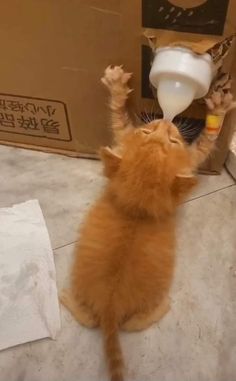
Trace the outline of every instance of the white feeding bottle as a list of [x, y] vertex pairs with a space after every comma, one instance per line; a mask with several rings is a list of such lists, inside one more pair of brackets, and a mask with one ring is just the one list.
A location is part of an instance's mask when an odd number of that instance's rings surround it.
[[213, 65], [211, 57], [209, 54], [198, 55], [193, 53], [191, 50], [178, 47], [167, 47], [163, 48], [157, 49], [149, 77], [152, 84], [157, 90], [157, 97], [161, 108], [163, 112], [163, 118], [172, 121], [175, 116], [187, 109], [194, 99], [202, 98], [208, 93], [213, 76]]

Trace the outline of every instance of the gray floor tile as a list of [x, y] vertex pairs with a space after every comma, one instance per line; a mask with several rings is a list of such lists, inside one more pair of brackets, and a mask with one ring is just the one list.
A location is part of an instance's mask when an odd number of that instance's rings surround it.
[[54, 251], [54, 258], [56, 267], [56, 271], [57, 285], [59, 294], [61, 290], [69, 286], [70, 273], [73, 262], [73, 255], [74, 245], [72, 244], [65, 247], [55, 250]]
[[[172, 303], [171, 310], [161, 323], [142, 333], [120, 335], [127, 368], [127, 381], [155, 380], [170, 381], [215, 381], [236, 380], [235, 360], [236, 350], [236, 333], [235, 326], [236, 304], [236, 238], [235, 234], [236, 218], [236, 186], [229, 188], [185, 204], [179, 214], [177, 262], [174, 285], [171, 293]], [[101, 335], [98, 330], [88, 330], [79, 326], [62, 306], [62, 329], [56, 341], [46, 340], [23, 345], [0, 353], [0, 381], [58, 381], [108, 380], [103, 356]], [[58, 287], [60, 289], [68, 284], [69, 270], [72, 263], [73, 244], [55, 251]]]
[[93, 160], [76, 159], [58, 155], [48, 154], [40, 152], [18, 149], [8, 147], [0, 146], [1, 167], [0, 176], [1, 189], [0, 192], [0, 207], [10, 206], [15, 203], [19, 203], [31, 199], [38, 199], [40, 203], [48, 228], [53, 248], [59, 247], [74, 241], [76, 238], [76, 233], [82, 216], [97, 195], [104, 182], [100, 162]]
[[225, 169], [223, 169], [221, 175], [213, 176], [204, 175], [200, 175], [198, 176], [199, 182], [198, 184], [190, 196], [189, 199], [193, 199], [216, 191], [227, 187], [231, 185], [235, 184], [233, 178], [229, 175]]
[[[100, 162], [95, 160], [75, 159], [62, 156], [27, 150], [17, 149], [9, 147], [0, 146], [1, 167], [0, 176], [1, 187], [0, 196], [0, 207], [4, 207], [31, 199], [36, 198], [38, 199], [42, 208], [48, 228], [53, 248], [57, 248], [75, 241], [76, 237], [76, 233], [82, 217], [84, 213], [100, 192], [105, 180], [102, 176], [102, 167]], [[200, 183], [189, 199], [195, 198], [233, 184], [232, 178], [224, 170], [221, 176], [200, 176]]]

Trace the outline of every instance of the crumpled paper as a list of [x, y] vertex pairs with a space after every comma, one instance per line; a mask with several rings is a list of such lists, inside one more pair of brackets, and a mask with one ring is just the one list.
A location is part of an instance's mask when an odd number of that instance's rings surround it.
[[52, 250], [48, 233], [41, 209], [37, 200], [31, 200], [11, 207], [0, 209], [0, 349], [4, 349], [9, 347], [47, 337], [54, 338], [60, 329], [60, 317], [59, 306], [56, 283], [55, 268]]

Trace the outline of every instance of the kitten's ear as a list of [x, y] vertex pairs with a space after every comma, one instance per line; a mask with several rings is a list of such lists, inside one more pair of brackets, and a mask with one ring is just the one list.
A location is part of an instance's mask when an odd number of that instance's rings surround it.
[[208, 49], [206, 53], [208, 53], [211, 57], [214, 64], [214, 68], [218, 70], [222, 67], [225, 59], [229, 53], [231, 48], [235, 41], [236, 35], [235, 33], [227, 37], [214, 45], [209, 49]]
[[102, 147], [100, 150], [100, 156], [103, 162], [104, 166], [105, 175], [109, 178], [113, 176], [117, 171], [120, 165], [121, 159], [121, 157], [116, 154], [108, 147]]
[[183, 201], [186, 196], [190, 193], [192, 189], [197, 183], [197, 178], [191, 173], [186, 172], [188, 173], [181, 173], [177, 175], [172, 186], [172, 193], [177, 202], [179, 202]]

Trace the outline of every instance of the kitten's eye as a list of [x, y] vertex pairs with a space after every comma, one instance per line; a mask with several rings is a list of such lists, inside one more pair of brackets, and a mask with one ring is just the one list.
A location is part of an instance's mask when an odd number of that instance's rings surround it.
[[180, 141], [178, 139], [171, 137], [170, 138], [170, 142], [174, 144], [180, 144]]
[[152, 132], [148, 129], [141, 129], [141, 131], [145, 134], [149, 134]]

